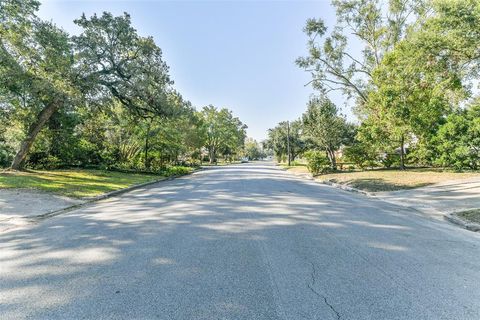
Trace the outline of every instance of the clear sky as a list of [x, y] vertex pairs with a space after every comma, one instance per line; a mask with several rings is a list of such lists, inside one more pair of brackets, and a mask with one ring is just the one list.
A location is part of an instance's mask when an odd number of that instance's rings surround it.
[[[306, 36], [301, 32], [307, 18], [322, 17], [330, 27], [334, 25], [334, 11], [328, 0], [316, 1], [113, 1], [43, 0], [38, 16], [52, 21], [72, 34], [79, 32], [72, 21], [84, 12], [88, 15], [105, 11], [120, 14], [125, 11], [131, 15], [134, 26], [142, 36], [153, 36], [158, 46], [162, 49], [176, 88], [198, 109], [205, 105], [212, 104], [218, 107], [228, 107], [249, 127], [248, 135], [258, 140], [266, 138], [266, 130], [285, 120], [293, 120], [299, 117], [306, 108], [306, 103], [313, 89], [303, 86], [310, 80], [310, 76], [295, 65], [295, 59], [306, 53]], [[342, 101], [339, 96], [331, 98], [341, 106]]]

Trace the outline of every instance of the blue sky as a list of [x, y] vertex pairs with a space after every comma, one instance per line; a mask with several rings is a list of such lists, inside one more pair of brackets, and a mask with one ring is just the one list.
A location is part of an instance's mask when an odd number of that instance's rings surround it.
[[[73, 34], [79, 31], [72, 22], [84, 12], [89, 16], [95, 12], [109, 11], [115, 14], [130, 13], [133, 24], [142, 36], [152, 35], [163, 52], [176, 88], [198, 109], [205, 105], [212, 104], [218, 107], [228, 107], [249, 127], [248, 135], [258, 140], [266, 138], [266, 130], [285, 120], [293, 120], [299, 117], [306, 108], [306, 103], [313, 89], [303, 86], [310, 80], [310, 76], [295, 65], [295, 59], [306, 53], [306, 36], [301, 31], [308, 17], [322, 17], [330, 27], [334, 25], [334, 10], [328, 1], [135, 1], [91, 1], [49, 0], [43, 2], [38, 16], [51, 21]], [[344, 101], [336, 95], [333, 100], [342, 106]]]

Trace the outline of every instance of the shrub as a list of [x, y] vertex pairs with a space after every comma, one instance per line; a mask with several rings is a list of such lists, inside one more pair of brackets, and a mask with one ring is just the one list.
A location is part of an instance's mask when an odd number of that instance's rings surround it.
[[58, 169], [62, 167], [62, 162], [58, 157], [50, 155], [41, 156], [45, 153], [37, 152], [39, 153], [34, 153], [33, 155], [37, 156], [34, 160], [33, 162], [31, 158], [29, 160], [29, 166], [33, 167], [35, 169], [43, 169], [47, 170]]
[[310, 172], [315, 175], [322, 173], [326, 173], [330, 171], [331, 170], [330, 163], [324, 151], [312, 150], [308, 150], [304, 155], [307, 160], [307, 167]]
[[465, 168], [476, 170], [480, 168], [480, 105], [474, 105], [467, 109], [454, 114], [449, 115], [445, 124], [440, 127], [434, 140], [436, 144], [439, 156], [436, 160], [436, 163], [443, 166], [449, 166], [458, 170], [467, 169]]
[[8, 167], [11, 163], [13, 159], [14, 155], [14, 153], [13, 149], [5, 145], [1, 145], [0, 143], [0, 167]]
[[393, 153], [389, 153], [385, 155], [385, 156], [382, 160], [381, 158], [381, 162], [385, 168], [390, 168], [394, 166], [400, 166], [400, 155], [398, 154]]
[[361, 168], [372, 167], [376, 166], [377, 162], [376, 155], [365, 146], [361, 144], [357, 144], [344, 148], [344, 155], [346, 161], [355, 163], [355, 165]]
[[182, 166], [170, 166], [172, 167], [168, 167], [161, 171], [161, 174], [164, 175], [168, 177], [172, 176], [183, 175], [191, 173], [194, 170], [190, 167]]

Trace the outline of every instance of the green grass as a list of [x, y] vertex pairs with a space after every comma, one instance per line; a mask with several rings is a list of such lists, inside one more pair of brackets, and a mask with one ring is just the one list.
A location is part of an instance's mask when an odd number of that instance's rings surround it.
[[309, 173], [309, 172], [306, 165], [299, 164], [291, 166], [286, 165], [282, 164], [280, 166], [284, 168], [288, 171], [295, 173]]
[[460, 217], [468, 221], [476, 223], [480, 223], [480, 209], [473, 209], [475, 210], [470, 210], [458, 213], [456, 214]]
[[317, 177], [318, 180], [329, 181], [346, 185], [363, 190], [371, 192], [392, 191], [422, 187], [450, 180], [463, 179], [476, 176], [480, 178], [480, 172], [470, 172], [464, 173], [448, 172], [431, 169], [409, 169], [405, 170], [373, 170], [353, 172], [344, 172], [321, 175]]
[[5, 188], [31, 188], [77, 198], [96, 196], [108, 192], [128, 187], [133, 185], [157, 180], [163, 177], [161, 175], [115, 172], [111, 171], [93, 170], [57, 170], [47, 171], [33, 170], [25, 172], [8, 172], [0, 173], [0, 189]]

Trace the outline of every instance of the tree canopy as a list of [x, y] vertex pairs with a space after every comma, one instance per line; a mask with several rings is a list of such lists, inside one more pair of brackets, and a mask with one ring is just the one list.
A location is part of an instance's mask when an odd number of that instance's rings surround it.
[[84, 14], [73, 22], [79, 27], [79, 33], [72, 36], [51, 22], [41, 20], [36, 14], [40, 2], [31, 0], [0, 0], [0, 165], [19, 169], [25, 167], [92, 166], [150, 171], [168, 165], [203, 160], [204, 150], [210, 150], [210, 161], [215, 161], [218, 154], [231, 158], [239, 155], [244, 142], [246, 126], [227, 109], [207, 107], [199, 113], [175, 88], [161, 50], [151, 37], [140, 36], [132, 24], [129, 13], [118, 16], [105, 12], [88, 17]]

